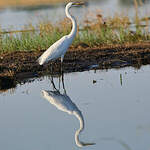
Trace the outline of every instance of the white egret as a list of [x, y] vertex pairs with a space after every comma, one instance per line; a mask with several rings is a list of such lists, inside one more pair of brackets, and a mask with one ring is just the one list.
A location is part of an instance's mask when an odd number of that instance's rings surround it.
[[63, 84], [64, 94], [61, 94], [59, 90], [57, 90], [55, 85], [53, 81], [53, 78], [51, 81], [54, 91], [50, 91], [42, 90], [42, 95], [47, 101], [53, 105], [58, 109], [64, 112], [67, 112], [68, 114], [76, 116], [77, 120], [78, 119], [80, 123], [80, 128], [76, 131], [75, 136], [75, 141], [77, 146], [81, 147], [84, 146], [93, 145], [96, 143], [85, 143], [79, 140], [79, 135], [84, 129], [84, 119], [82, 113], [78, 108], [75, 103], [73, 103], [69, 96], [66, 93], [64, 82], [64, 80], [62, 80]]
[[72, 22], [72, 29], [70, 33], [70, 34], [64, 36], [60, 39], [57, 41], [52, 45], [38, 58], [37, 62], [41, 65], [43, 65], [43, 64], [56, 59], [60, 57], [61, 57], [61, 64], [62, 66], [63, 59], [66, 52], [75, 37], [77, 30], [77, 25], [75, 17], [70, 14], [69, 9], [73, 6], [79, 6], [85, 4], [82, 2], [69, 2], [66, 6], [65, 11], [66, 15]]
[[81, 112], [75, 104], [71, 101], [70, 97], [65, 94], [61, 94], [58, 90], [56, 91], [50, 91], [42, 90], [42, 94], [45, 99], [53, 105], [60, 110], [76, 116], [80, 123], [80, 128], [76, 131], [75, 136], [75, 141], [77, 146], [81, 147], [90, 145], [94, 145], [96, 143], [85, 143], [79, 140], [79, 134], [83, 131], [84, 127], [84, 120], [83, 116]]

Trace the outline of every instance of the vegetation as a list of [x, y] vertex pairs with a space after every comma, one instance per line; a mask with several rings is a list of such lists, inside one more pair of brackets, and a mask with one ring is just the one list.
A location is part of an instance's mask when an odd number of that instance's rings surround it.
[[[76, 47], [79, 45], [85, 45], [89, 47], [93, 47], [98, 46], [115, 44], [136, 43], [149, 41], [150, 39], [149, 28], [149, 17], [141, 18], [138, 15], [138, 6], [136, 2], [136, 0], [134, 0], [136, 13], [135, 18], [131, 21], [128, 16], [120, 15], [116, 15], [113, 17], [109, 17], [104, 20], [103, 16], [101, 14], [97, 14], [95, 18], [96, 19], [91, 21], [87, 19], [85, 20], [84, 21], [83, 27], [78, 29], [77, 35], [73, 43], [73, 46]], [[50, 22], [48, 21], [41, 23], [39, 23], [36, 27], [32, 25], [31, 24], [27, 26], [21, 31], [0, 31], [0, 52], [10, 51], [23, 50], [45, 50], [57, 40], [61, 38], [62, 36], [67, 34], [70, 32], [71, 28], [71, 21], [65, 18], [64, 20], [58, 23], [58, 25], [54, 25]], [[87, 17], [85, 16], [85, 18], [89, 18]]]
[[[147, 18], [137, 21], [136, 17], [136, 22], [132, 23], [130, 21], [128, 17], [124, 16], [116, 16], [112, 18], [107, 18], [105, 22], [103, 24], [102, 20], [102, 16], [101, 15], [97, 15], [97, 19], [94, 23], [87, 20], [86, 20], [84, 25], [81, 30], [80, 28], [78, 31], [76, 38], [73, 43], [73, 46], [77, 46], [83, 43], [90, 47], [112, 44], [114, 44], [135, 43], [150, 40], [149, 28], [147, 23], [149, 18]], [[46, 49], [57, 40], [63, 36], [64, 35], [69, 33], [71, 29], [71, 23], [65, 19], [65, 20], [59, 23], [59, 25], [53, 25], [49, 22], [45, 23], [41, 23], [36, 27], [34, 27], [30, 25], [23, 31], [25, 32], [8, 32], [4, 35], [2, 30], [0, 36], [0, 51], [2, 52], [6, 51], [23, 50], [37, 50]], [[144, 19], [145, 24], [144, 26], [140, 24], [142, 23]], [[131, 26], [133, 26], [134, 24], [133, 31], [131, 30]]]
[[[31, 6], [35, 6], [35, 7], [39, 5], [46, 5], [60, 3], [67, 3], [71, 1], [69, 0], [1, 0], [0, 3], [0, 8], [4, 8], [9, 6], [12, 7], [29, 6], [33, 7]], [[133, 5], [138, 4], [142, 5], [143, 3], [147, 1], [148, 0], [120, 0], [119, 2], [123, 5]], [[98, 1], [100, 0], [96, 0], [94, 1]], [[102, 0], [100, 1], [104, 1], [106, 0]], [[81, 1], [85, 1], [84, 0], [81, 0]], [[85, 0], [86, 1], [87, 1], [89, 0]]]

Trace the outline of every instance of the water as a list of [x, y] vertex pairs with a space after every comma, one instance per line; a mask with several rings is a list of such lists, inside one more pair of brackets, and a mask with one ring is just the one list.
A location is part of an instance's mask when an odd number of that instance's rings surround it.
[[[63, 5], [53, 6], [46, 6], [44, 7], [42, 6], [35, 9], [35, 8], [14, 9], [8, 8], [0, 11], [0, 24], [2, 29], [8, 30], [17, 29], [21, 29], [26, 25], [30, 23], [34, 25], [35, 25], [41, 21], [48, 20], [53, 23], [57, 23], [65, 17], [64, 7], [64, 3]], [[126, 0], [128, 1], [122, 0], [98, 0], [100, 1], [89, 0], [89, 4], [87, 7], [79, 8], [72, 9], [72, 12], [78, 20], [79, 25], [80, 24], [87, 18], [92, 18], [95, 13], [99, 13], [103, 14], [104, 17], [111, 16], [112, 16], [117, 13], [119, 14], [122, 13], [131, 17], [132, 19], [135, 15], [135, 9], [133, 4], [133, 0]], [[149, 9], [150, 5], [150, 1], [148, 0], [143, 0], [143, 2], [144, 2], [142, 6], [139, 6], [139, 15], [141, 16], [145, 16], [145, 15], [149, 16], [150, 11]]]
[[[150, 80], [150, 66], [148, 65], [138, 70], [132, 68], [104, 70], [94, 71], [66, 74], [64, 75], [65, 87], [68, 97], [68, 105], [62, 104], [64, 101], [62, 97], [64, 97], [57, 94], [57, 103], [52, 103], [42, 96], [41, 90], [53, 91], [53, 88], [48, 77], [23, 85], [18, 85], [16, 89], [12, 92], [4, 93], [0, 94], [0, 149], [7, 150], [31, 150], [35, 149], [40, 150], [59, 149], [63, 150], [70, 149], [79, 149], [74, 139], [75, 133], [79, 128], [79, 121], [76, 117], [65, 112], [67, 105], [70, 110], [74, 110], [78, 112], [81, 112], [85, 122], [85, 127], [83, 131], [80, 135], [80, 140], [86, 142], [93, 142], [97, 144], [84, 147], [81, 149], [106, 150], [110, 149], [113, 150], [149, 150], [150, 146], [150, 126], [149, 109], [150, 103], [149, 98]], [[59, 78], [54, 78], [55, 87], [59, 87]], [[64, 91], [61, 83], [60, 93], [63, 95]], [[60, 105], [66, 106], [62, 110]], [[59, 97], [61, 97], [61, 104]]]

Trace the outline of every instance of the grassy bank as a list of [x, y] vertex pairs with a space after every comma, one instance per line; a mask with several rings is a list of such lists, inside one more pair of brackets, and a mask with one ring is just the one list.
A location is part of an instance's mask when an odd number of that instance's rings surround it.
[[[137, 69], [144, 65], [150, 64], [150, 43], [140, 43], [138, 44], [124, 45], [102, 47], [98, 48], [77, 48], [67, 52], [64, 59], [63, 65], [63, 69], [64, 73], [77, 72], [89, 70], [93, 69], [96, 71], [97, 69], [101, 69], [120, 68], [130, 66], [134, 67]], [[5, 90], [11, 87], [15, 87], [17, 83], [24, 83], [28, 81], [32, 81], [31, 77], [32, 78], [35, 78], [50, 74], [56, 76], [60, 75], [61, 70], [60, 66], [60, 60], [56, 60], [55, 62], [51, 62], [46, 65], [42, 66], [41, 66], [37, 63], [36, 62], [37, 58], [44, 52], [42, 51], [32, 51], [28, 52], [24, 51], [18, 51], [20, 52], [14, 51], [16, 52], [9, 53], [5, 53], [0, 55], [0, 91]], [[53, 69], [52, 70], [49, 68], [53, 67]]]
[[[93, 69], [100, 69], [119, 68], [128, 66], [132, 66], [138, 68], [142, 65], [150, 64], [150, 34], [149, 23], [150, 17], [140, 18], [138, 14], [138, 6], [135, 0], [134, 0], [136, 13], [135, 17], [131, 19], [127, 16], [123, 15], [116, 15], [113, 17], [103, 18], [102, 14], [97, 13], [95, 19], [91, 20], [87, 19], [89, 14], [83, 18], [87, 18], [83, 22], [82, 26], [78, 27], [78, 31], [75, 39], [72, 45], [70, 50], [66, 53], [63, 65], [63, 69], [65, 73], [88, 70]], [[15, 87], [17, 83], [26, 81], [26, 79], [34, 77], [39, 77], [50, 73], [56, 75], [60, 74], [60, 61], [58, 60], [49, 64], [45, 66], [41, 66], [36, 63], [37, 58], [52, 44], [63, 36], [69, 33], [71, 29], [71, 23], [69, 19], [65, 19], [53, 25], [50, 21], [41, 22], [34, 26], [30, 24], [26, 26], [20, 31], [12, 31], [5, 31], [0, 29], [0, 89], [6, 89], [11, 87]], [[53, 72], [50, 72], [51, 65], [54, 66]]]
[[[122, 44], [145, 42], [149, 41], [150, 39], [149, 28], [149, 17], [141, 18], [139, 18], [137, 14], [135, 18], [136, 19], [130, 20], [128, 16], [120, 15], [116, 15], [113, 17], [105, 18], [105, 22], [102, 15], [101, 14], [97, 14], [95, 20], [89, 21], [91, 20], [84, 20], [84, 22], [82, 28], [78, 28], [78, 31], [75, 39], [72, 45], [72, 47], [76, 47], [80, 46], [87, 47], [94, 47], [107, 45]], [[31, 24], [23, 28], [21, 32], [17, 31], [0, 31], [0, 52], [6, 52], [21, 50], [45, 50], [57, 40], [63, 36], [69, 33], [71, 29], [71, 24], [70, 20], [66, 19], [65, 19], [54, 25], [51, 22], [47, 21], [43, 23], [39, 23], [36, 27], [31, 25]]]

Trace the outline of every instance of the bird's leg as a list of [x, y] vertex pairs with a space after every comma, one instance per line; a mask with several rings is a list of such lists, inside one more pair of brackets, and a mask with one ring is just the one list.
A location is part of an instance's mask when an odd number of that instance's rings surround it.
[[60, 86], [61, 80], [61, 76], [59, 76], [59, 89], [60, 91]]
[[64, 74], [62, 72], [62, 84], [65, 95], [66, 93], [66, 91], [64, 81]]
[[62, 55], [61, 58], [61, 76], [63, 73], [63, 63], [64, 55]]
[[58, 90], [55, 85], [52, 74], [49, 79], [50, 79], [52, 86], [54, 91], [58, 91]]
[[60, 89], [61, 79], [62, 73], [62, 69], [63, 71], [62, 66], [64, 55], [63, 56], [62, 54], [61, 59], [60, 71], [59, 82], [59, 91]]
[[52, 65], [50, 65], [50, 77], [48, 77], [50, 80], [52, 85], [53, 80], [52, 73]]
[[58, 91], [54, 83], [53, 79], [53, 77], [51, 81], [53, 88], [53, 90]]
[[51, 63], [50, 69], [50, 73], [52, 77], [53, 70], [53, 67]]
[[51, 63], [50, 70], [50, 75], [51, 73], [50, 77], [51, 83], [53, 87], [54, 88], [52, 89], [57, 91], [56, 87], [53, 80], [53, 73], [52, 75], [53, 71], [53, 67]]
[[63, 61], [64, 55], [62, 55], [61, 58], [61, 72], [62, 80], [62, 84], [64, 91], [65, 94], [66, 92], [64, 82], [64, 78], [63, 65]]

